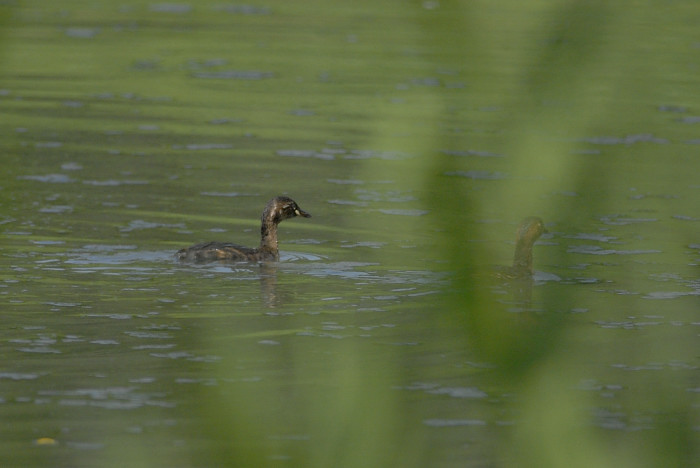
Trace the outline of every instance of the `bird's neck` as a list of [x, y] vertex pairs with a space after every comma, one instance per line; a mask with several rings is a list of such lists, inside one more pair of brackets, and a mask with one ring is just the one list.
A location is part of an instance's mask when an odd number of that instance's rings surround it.
[[516, 246], [513, 264], [513, 269], [526, 272], [533, 273], [533, 264], [532, 249], [533, 243], [522, 240], [518, 240]]
[[278, 224], [268, 219], [263, 219], [261, 227], [261, 240], [259, 249], [262, 251], [277, 252], [278, 250], [278, 245], [277, 232]]

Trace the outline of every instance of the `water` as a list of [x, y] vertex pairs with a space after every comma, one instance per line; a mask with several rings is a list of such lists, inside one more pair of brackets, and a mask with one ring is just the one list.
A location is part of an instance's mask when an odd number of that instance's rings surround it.
[[[5, 24], [0, 85], [3, 174], [0, 180], [1, 282], [5, 325], [0, 335], [1, 461], [8, 466], [555, 466], [579, 457], [585, 466], [620, 466], [691, 466], [698, 461], [698, 265], [695, 89], [693, 29], [678, 26], [689, 4], [654, 22], [642, 11], [617, 16], [599, 49], [580, 65], [535, 60], [560, 34], [567, 35], [543, 6], [501, 14], [434, 1], [409, 6], [391, 2], [344, 5], [278, 2], [255, 4], [72, 2], [53, 7], [31, 1], [5, 7], [14, 15]], [[175, 250], [207, 239], [257, 245], [260, 213], [269, 197], [291, 195], [313, 218], [286, 220], [280, 227], [281, 262], [269, 265], [229, 264], [187, 265], [174, 261]], [[511, 262], [515, 225], [529, 214], [543, 217], [549, 232], [535, 245], [535, 281], [518, 283], [493, 280], [491, 267]], [[657, 62], [628, 52], [659, 27], [679, 43], [648, 45]], [[489, 26], [472, 36], [455, 34], [473, 20], [469, 12]], [[470, 48], [479, 35], [499, 39]], [[617, 76], [635, 76], [635, 86]], [[614, 39], [626, 31], [630, 42]]]

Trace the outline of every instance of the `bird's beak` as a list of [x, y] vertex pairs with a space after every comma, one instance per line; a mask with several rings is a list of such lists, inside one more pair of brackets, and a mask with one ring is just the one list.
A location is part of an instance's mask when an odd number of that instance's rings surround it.
[[309, 218], [311, 217], [311, 214], [300, 209], [296, 209], [298, 210], [295, 210], [295, 214], [298, 216]]

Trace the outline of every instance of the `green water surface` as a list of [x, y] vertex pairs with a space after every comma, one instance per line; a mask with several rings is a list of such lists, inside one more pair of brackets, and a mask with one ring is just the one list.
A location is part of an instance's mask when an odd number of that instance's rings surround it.
[[[1, 466], [294, 467], [698, 466], [700, 440], [699, 324], [700, 194], [697, 5], [691, 1], [652, 4], [561, 1], [511, 2], [286, 2], [273, 0], [256, 3], [75, 0], [0, 2], [0, 148], [3, 166], [0, 178], [0, 295], [4, 313], [0, 335], [0, 462]], [[280, 228], [280, 263], [181, 265], [173, 259], [176, 249], [210, 239], [257, 245], [260, 213], [267, 200], [280, 193], [294, 198], [312, 217], [285, 221]], [[511, 262], [517, 222], [530, 215], [543, 217], [548, 231], [535, 246], [535, 282], [514, 283], [493, 278], [492, 266]]]

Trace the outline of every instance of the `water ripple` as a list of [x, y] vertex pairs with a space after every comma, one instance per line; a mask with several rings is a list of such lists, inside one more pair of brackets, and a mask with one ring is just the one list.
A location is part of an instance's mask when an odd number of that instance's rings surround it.
[[23, 180], [29, 180], [48, 183], [68, 183], [76, 181], [64, 174], [47, 174], [45, 175], [34, 175], [20, 176], [16, 178]]
[[451, 176], [455, 176], [462, 177], [474, 180], [498, 180], [507, 178], [507, 174], [500, 172], [495, 171], [473, 170], [468, 171], [453, 171], [445, 172], [444, 175]]
[[426, 425], [433, 427], [445, 427], [468, 426], [485, 426], [486, 422], [482, 420], [474, 419], [427, 419], [422, 422]]
[[571, 246], [567, 249], [567, 253], [591, 254], [594, 255], [632, 255], [649, 254], [662, 253], [662, 251], [653, 249], [643, 250], [628, 250], [606, 249], [602, 249], [600, 246], [584, 245], [578, 246]]

